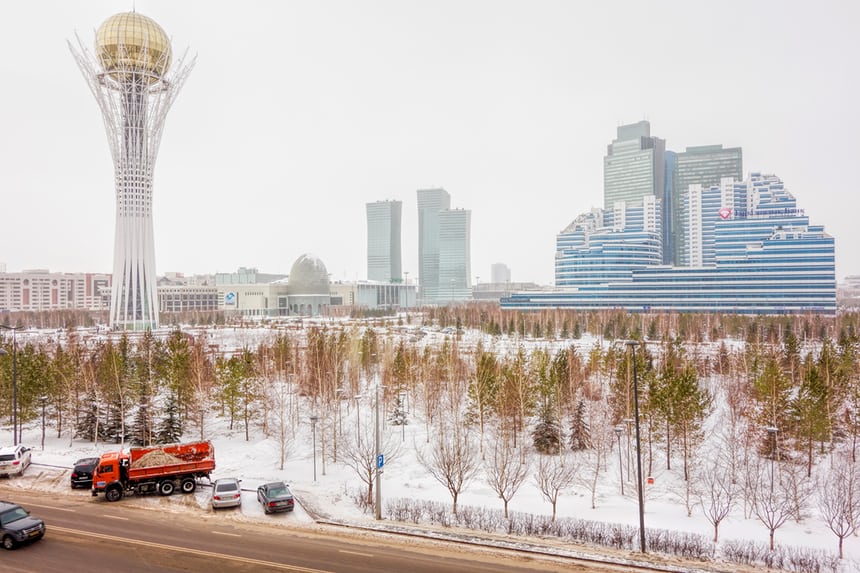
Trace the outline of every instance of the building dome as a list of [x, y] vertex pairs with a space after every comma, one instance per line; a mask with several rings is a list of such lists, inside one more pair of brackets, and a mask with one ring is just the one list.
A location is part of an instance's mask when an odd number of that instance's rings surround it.
[[101, 24], [96, 33], [96, 55], [103, 69], [116, 79], [120, 79], [132, 73], [139, 74], [146, 78], [147, 83], [156, 83], [168, 71], [172, 58], [170, 41], [163, 29], [154, 20], [135, 12], [115, 14]]
[[297, 259], [294, 263], [289, 274], [288, 286], [290, 295], [321, 295], [328, 296], [330, 293], [328, 273], [326, 267], [320, 259], [310, 254], [304, 254]]

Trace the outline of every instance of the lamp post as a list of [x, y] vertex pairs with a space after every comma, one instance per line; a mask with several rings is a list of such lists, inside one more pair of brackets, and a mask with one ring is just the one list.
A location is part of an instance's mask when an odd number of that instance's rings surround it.
[[44, 450], [45, 436], [45, 421], [46, 403], [48, 398], [45, 394], [40, 396], [41, 408], [41, 427], [42, 431], [41, 438], [41, 449]]
[[313, 444], [313, 481], [316, 482], [316, 440], [315, 427], [319, 417], [313, 414], [310, 418], [312, 424]]
[[408, 312], [409, 306], [409, 286], [408, 279], [409, 271], [403, 271], [405, 288], [403, 291], [405, 298], [405, 307]]
[[375, 392], [376, 399], [375, 412], [375, 447], [376, 457], [375, 461], [376, 465], [375, 476], [375, 498], [374, 511], [376, 520], [381, 520], [381, 501], [382, 503], [381, 487], [382, 455], [380, 441], [380, 420], [379, 397], [379, 384], [377, 380]]
[[618, 424], [614, 429], [617, 439], [618, 446], [619, 468], [620, 473], [619, 478], [621, 486], [621, 495], [624, 496], [624, 483], [623, 466], [621, 450], [621, 435], [623, 431], [622, 427]]
[[13, 422], [13, 445], [18, 445], [19, 438], [17, 420], [17, 355], [16, 332], [18, 328], [5, 325], [0, 325], [0, 328], [12, 331], [13, 341], [13, 350], [12, 354], [13, 358], [13, 376], [12, 380], [13, 402], [13, 410], [12, 414]]
[[627, 346], [630, 348], [631, 354], [634, 389], [634, 414], [636, 446], [637, 481], [640, 530], [640, 546], [641, 552], [646, 553], [644, 513], [643, 482], [642, 477], [641, 443], [640, 432], [637, 372], [636, 355], [635, 350], [637, 341], [626, 341]]

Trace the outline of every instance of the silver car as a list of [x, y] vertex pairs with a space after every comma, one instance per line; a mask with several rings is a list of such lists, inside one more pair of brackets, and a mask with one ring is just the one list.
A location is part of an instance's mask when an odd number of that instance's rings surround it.
[[30, 465], [31, 459], [31, 452], [30, 448], [20, 445], [0, 448], [0, 476], [23, 475], [25, 469]]
[[211, 503], [213, 509], [242, 506], [240, 480], [236, 478], [219, 478], [213, 484]]

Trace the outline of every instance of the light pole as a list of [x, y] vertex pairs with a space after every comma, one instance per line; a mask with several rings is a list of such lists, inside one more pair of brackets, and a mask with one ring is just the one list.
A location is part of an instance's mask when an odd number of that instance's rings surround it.
[[631, 351], [631, 354], [634, 389], [634, 414], [636, 446], [637, 476], [638, 502], [639, 506], [640, 536], [640, 546], [641, 552], [646, 553], [644, 513], [641, 449], [639, 414], [638, 391], [637, 369], [635, 348], [638, 342], [632, 340], [625, 342]]
[[405, 301], [405, 307], [408, 312], [409, 306], [409, 286], [408, 279], [409, 271], [403, 271], [405, 287], [404, 291]]
[[376, 520], [381, 520], [381, 504], [382, 500], [381, 489], [381, 474], [383, 462], [380, 441], [380, 420], [379, 397], [379, 384], [377, 380], [375, 392], [376, 396], [375, 415], [375, 449], [376, 455], [375, 486], [376, 488], [374, 510]]
[[41, 408], [41, 424], [42, 428], [41, 443], [41, 449], [44, 450], [45, 436], [45, 418], [46, 404], [48, 397], [45, 395], [40, 396]]
[[621, 495], [624, 496], [624, 483], [623, 466], [621, 450], [621, 435], [623, 431], [622, 427], [618, 425], [614, 427], [614, 431], [617, 437], [618, 449], [619, 465], [619, 469], [620, 473], [619, 476], [621, 487]]
[[12, 380], [13, 400], [13, 410], [12, 414], [13, 420], [13, 445], [18, 445], [18, 437], [17, 414], [17, 353], [16, 332], [18, 328], [5, 325], [0, 325], [0, 328], [12, 331], [13, 341], [13, 376]]
[[319, 417], [313, 414], [310, 418], [312, 424], [313, 444], [313, 481], [316, 482], [316, 440], [315, 427]]

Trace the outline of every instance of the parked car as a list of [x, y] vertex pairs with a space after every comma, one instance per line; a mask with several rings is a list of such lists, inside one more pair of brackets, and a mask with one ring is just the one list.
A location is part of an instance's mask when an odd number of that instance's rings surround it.
[[0, 501], [0, 540], [5, 549], [10, 550], [22, 543], [39, 540], [44, 536], [46, 529], [43, 520], [30, 516], [29, 512], [15, 503]]
[[23, 475], [24, 470], [31, 464], [31, 452], [30, 448], [20, 445], [0, 448], [0, 476], [7, 477], [13, 474]]
[[277, 512], [289, 512], [294, 510], [294, 498], [287, 484], [281, 481], [263, 484], [257, 488], [257, 500], [261, 503], [266, 514]]
[[221, 478], [214, 481], [211, 503], [213, 509], [241, 506], [241, 493], [240, 480], [236, 478]]
[[87, 457], [75, 461], [70, 478], [70, 482], [71, 488], [86, 487], [88, 488], [92, 486], [93, 472], [95, 467], [99, 461], [99, 457]]

